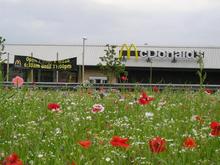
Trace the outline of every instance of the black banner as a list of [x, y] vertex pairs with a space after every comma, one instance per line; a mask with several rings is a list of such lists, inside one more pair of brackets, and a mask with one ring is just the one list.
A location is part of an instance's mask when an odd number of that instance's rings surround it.
[[47, 61], [32, 57], [28, 56], [21, 56], [15, 55], [14, 62], [14, 66], [15, 68], [32, 69], [38, 69], [55, 70], [60, 70], [73, 71], [77, 71], [77, 58], [71, 58], [62, 60], [54, 61]]

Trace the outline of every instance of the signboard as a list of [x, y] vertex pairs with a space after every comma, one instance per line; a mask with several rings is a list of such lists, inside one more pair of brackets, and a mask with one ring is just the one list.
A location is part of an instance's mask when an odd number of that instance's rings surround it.
[[32, 57], [28, 56], [21, 56], [15, 55], [14, 62], [14, 67], [18, 68], [29, 69], [39, 69], [54, 70], [58, 70], [73, 71], [77, 71], [77, 66], [76, 62], [77, 58], [71, 58], [62, 60], [54, 61], [47, 61]]
[[200, 51], [192, 50], [193, 51], [185, 50], [154, 50], [151, 48], [146, 48], [149, 50], [143, 50], [145, 51], [139, 50], [138, 50], [136, 46], [133, 44], [132, 43], [129, 47], [127, 44], [123, 44], [119, 52], [119, 58], [126, 57], [127, 55], [127, 59], [130, 59], [131, 56], [135, 56], [135, 57], [137, 61], [140, 56], [143, 59], [171, 59], [169, 60], [174, 61], [177, 59], [194, 60], [195, 62], [198, 58], [198, 56], [202, 56], [203, 59], [205, 54], [204, 51]]

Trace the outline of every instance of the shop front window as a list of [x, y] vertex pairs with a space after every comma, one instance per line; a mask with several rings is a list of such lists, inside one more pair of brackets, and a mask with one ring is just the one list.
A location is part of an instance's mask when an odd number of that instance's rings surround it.
[[107, 77], [89, 77], [90, 84], [91, 83], [95, 83], [100, 84], [107, 83]]

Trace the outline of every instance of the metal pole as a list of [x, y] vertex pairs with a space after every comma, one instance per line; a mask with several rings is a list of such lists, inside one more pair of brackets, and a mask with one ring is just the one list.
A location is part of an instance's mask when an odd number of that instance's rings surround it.
[[[31, 69], [31, 82], [35, 81], [34, 80], [33, 69]], [[31, 52], [31, 59], [33, 56], [33, 52]]]
[[87, 38], [85, 37], [83, 37], [83, 47], [82, 60], [82, 84], [84, 81], [84, 65], [85, 51], [85, 40], [87, 40]]
[[[150, 74], [149, 77], [150, 75], [149, 80], [150, 85], [152, 82], [152, 77], [151, 79], [152, 75], [152, 62], [150, 58], [148, 57], [146, 61], [147, 63], [150, 62], [151, 64], [150, 70]], [[148, 46], [148, 43], [144, 43], [144, 47], [145, 45], [147, 49]]]
[[[59, 82], [59, 71], [58, 70], [56, 71], [56, 81], [58, 83]], [[59, 53], [57, 52], [57, 54], [56, 54], [57, 56], [56, 55], [57, 65], [58, 65], [58, 60], [59, 60]], [[58, 69], [58, 68], [57, 68]]]
[[152, 61], [149, 63], [151, 63], [150, 70], [150, 84], [152, 84]]
[[7, 53], [7, 73], [6, 80], [8, 83], [9, 79], [9, 53]]

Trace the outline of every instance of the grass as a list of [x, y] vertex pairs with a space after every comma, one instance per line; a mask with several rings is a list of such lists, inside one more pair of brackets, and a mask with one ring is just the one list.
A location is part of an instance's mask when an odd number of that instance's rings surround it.
[[[66, 165], [71, 164], [73, 160], [77, 165], [96, 165], [115, 164], [119, 165], [140, 164], [165, 164], [169, 165], [176, 164], [180, 165], [193, 164], [219, 164], [220, 160], [220, 137], [210, 137], [211, 130], [209, 126], [212, 121], [220, 121], [220, 94], [217, 92], [211, 96], [204, 93], [194, 92], [189, 90], [179, 91], [165, 90], [159, 93], [155, 93], [145, 90], [149, 95], [153, 95], [155, 100], [147, 105], [140, 105], [134, 102], [140, 95], [139, 91], [130, 92], [122, 91], [124, 92], [111, 91], [107, 93], [107, 96], [101, 97], [98, 91], [53, 91], [31, 90], [23, 88], [18, 90], [0, 90], [0, 160], [3, 160], [7, 155], [16, 152], [24, 164], [49, 165]], [[148, 141], [157, 136], [165, 138], [167, 142], [167, 146], [166, 151], [156, 154], [151, 152], [148, 145]], [[110, 143], [111, 138], [116, 135], [129, 139], [129, 148], [112, 147]], [[187, 149], [182, 146], [184, 138], [190, 136], [196, 140], [197, 147], [193, 149]], [[59, 113], [52, 112], [47, 109], [47, 105], [52, 102], [59, 103], [63, 112]], [[104, 112], [95, 114], [91, 112], [92, 106], [97, 103], [102, 104], [105, 108]], [[92, 144], [90, 148], [86, 149], [82, 147], [77, 143], [81, 140], [90, 140]], [[203, 121], [202, 123], [191, 119], [195, 115], [199, 115]], [[145, 116], [145, 112], [151, 112], [155, 115], [151, 118]]]

